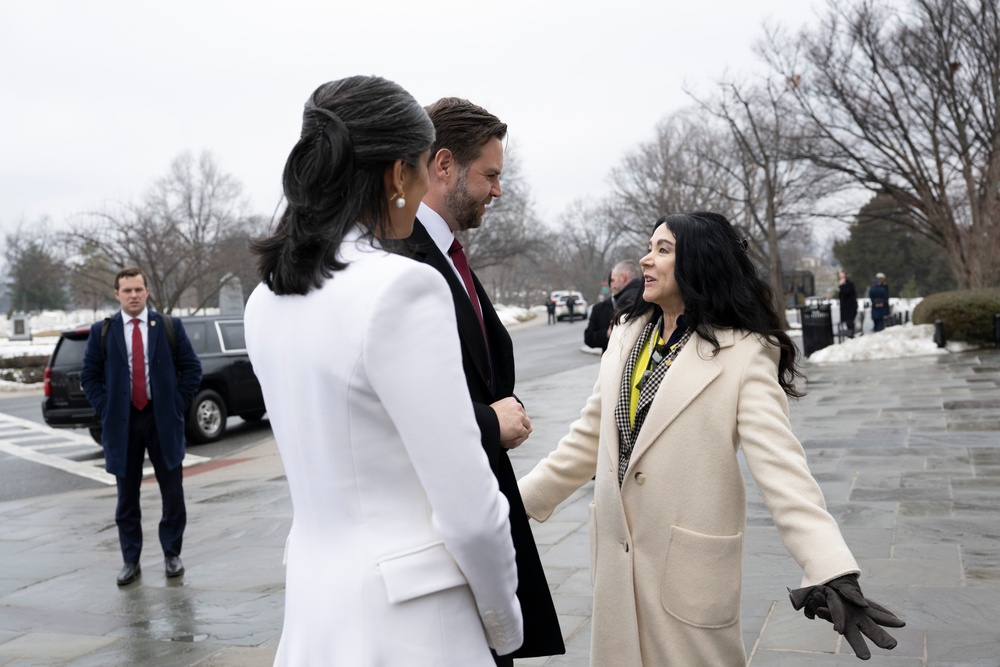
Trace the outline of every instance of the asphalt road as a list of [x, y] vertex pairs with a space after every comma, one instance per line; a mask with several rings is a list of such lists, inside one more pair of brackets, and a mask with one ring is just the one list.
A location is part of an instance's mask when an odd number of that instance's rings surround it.
[[[599, 356], [581, 352], [585, 321], [565, 322], [550, 326], [543, 322], [539, 324], [522, 325], [511, 332], [515, 352], [518, 381], [531, 380], [599, 361]], [[11, 452], [16, 444], [0, 452], [0, 501], [12, 500], [56, 493], [71, 490], [102, 487], [103, 483], [49, 466]], [[209, 458], [231, 455], [272, 436], [267, 418], [257, 422], [245, 422], [238, 417], [229, 417], [226, 434], [217, 443], [189, 446], [189, 453]], [[0, 392], [0, 417], [6, 415], [44, 426], [41, 410], [43, 398], [41, 390], [29, 390], [18, 392]], [[85, 429], [70, 430], [86, 439], [90, 437]], [[95, 450], [94, 456], [99, 456], [99, 450]]]
[[589, 363], [598, 363], [600, 359], [598, 355], [581, 352], [586, 321], [578, 320], [572, 323], [564, 321], [554, 325], [546, 325], [543, 314], [541, 323], [529, 325], [511, 332], [516, 362], [516, 378], [518, 382], [533, 379], [576, 368]]

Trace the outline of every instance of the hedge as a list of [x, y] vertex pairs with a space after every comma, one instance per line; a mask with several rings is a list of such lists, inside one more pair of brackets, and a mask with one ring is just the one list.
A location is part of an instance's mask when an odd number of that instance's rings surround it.
[[31, 384], [42, 382], [49, 357], [48, 355], [24, 355], [26, 356], [0, 357], [0, 380]]
[[937, 293], [924, 298], [915, 308], [912, 314], [913, 324], [933, 324], [937, 319], [942, 321], [946, 339], [964, 341], [972, 345], [985, 346], [994, 346], [994, 315], [1000, 312], [1000, 287], [976, 290], [959, 290]]

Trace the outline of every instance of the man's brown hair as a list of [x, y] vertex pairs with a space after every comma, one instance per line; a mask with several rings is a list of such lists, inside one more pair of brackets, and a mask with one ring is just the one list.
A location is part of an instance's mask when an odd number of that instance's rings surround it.
[[119, 285], [120, 279], [128, 277], [141, 276], [143, 280], [144, 287], [148, 287], [146, 277], [140, 268], [132, 266], [124, 268], [117, 273], [114, 283], [114, 287], [116, 291], [119, 289]]
[[425, 108], [435, 128], [436, 138], [431, 148], [430, 155], [431, 161], [441, 148], [449, 149], [459, 166], [465, 167], [478, 158], [484, 145], [493, 138], [503, 141], [507, 133], [507, 125], [483, 108], [461, 98], [453, 97], [445, 97]]

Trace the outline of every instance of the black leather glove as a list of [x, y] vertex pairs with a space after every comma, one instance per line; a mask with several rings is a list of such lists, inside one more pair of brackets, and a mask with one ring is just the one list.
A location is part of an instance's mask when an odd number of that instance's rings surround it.
[[858, 584], [857, 575], [852, 574], [840, 577], [824, 584], [789, 591], [791, 602], [795, 610], [804, 609], [804, 613], [810, 620], [819, 617], [832, 623], [836, 632], [845, 637], [858, 658], [866, 660], [872, 656], [864, 639], [865, 635], [880, 648], [893, 649], [898, 642], [880, 626], [902, 627], [906, 624], [891, 612], [877, 603], [864, 597]]

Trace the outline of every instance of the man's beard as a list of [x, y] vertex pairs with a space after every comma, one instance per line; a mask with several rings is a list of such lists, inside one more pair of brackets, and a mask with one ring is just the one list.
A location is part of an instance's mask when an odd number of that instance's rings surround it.
[[467, 191], [467, 170], [461, 169], [458, 175], [458, 180], [454, 188], [446, 194], [445, 204], [458, 225], [460, 231], [479, 228], [483, 222], [483, 217], [479, 210], [482, 202], [475, 200]]

